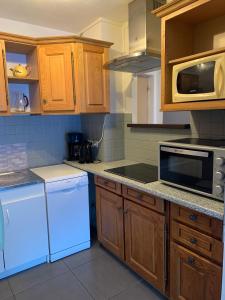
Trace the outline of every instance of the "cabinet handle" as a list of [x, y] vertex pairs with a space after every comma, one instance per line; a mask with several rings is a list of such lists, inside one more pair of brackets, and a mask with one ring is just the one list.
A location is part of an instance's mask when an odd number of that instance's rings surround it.
[[8, 225], [10, 222], [10, 216], [9, 211], [10, 210], [6, 209], [7, 223]]
[[143, 199], [142, 194], [138, 194], [137, 197], [138, 200], [142, 201]]
[[43, 99], [42, 101], [45, 106], [48, 102], [46, 99]]
[[75, 53], [71, 52], [71, 57], [72, 73], [72, 78], [73, 94], [73, 99], [75, 106], [76, 104], [76, 94], [75, 83], [75, 79], [74, 64], [74, 54]]
[[190, 214], [192, 215], [189, 215], [189, 219], [192, 221], [197, 221], [198, 217], [198, 216], [194, 214]]
[[196, 245], [198, 241], [197, 240], [196, 238], [191, 238], [190, 241], [191, 244]]
[[127, 207], [124, 211], [124, 214], [127, 214], [128, 213], [128, 209]]
[[188, 258], [188, 264], [192, 266], [193, 266], [195, 262], [195, 258], [191, 256], [189, 257]]
[[7, 106], [9, 105], [8, 89], [7, 85], [7, 81], [6, 66], [5, 53], [3, 49], [2, 50], [3, 66], [4, 71], [5, 83], [6, 100]]

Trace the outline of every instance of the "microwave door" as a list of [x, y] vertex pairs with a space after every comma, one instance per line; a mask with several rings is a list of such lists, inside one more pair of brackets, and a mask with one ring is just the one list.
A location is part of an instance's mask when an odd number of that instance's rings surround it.
[[198, 151], [179, 148], [175, 148], [171, 147], [161, 146], [160, 151], [160, 180], [171, 184], [190, 189], [200, 191], [204, 193], [211, 194], [213, 187], [213, 152], [205, 151]]

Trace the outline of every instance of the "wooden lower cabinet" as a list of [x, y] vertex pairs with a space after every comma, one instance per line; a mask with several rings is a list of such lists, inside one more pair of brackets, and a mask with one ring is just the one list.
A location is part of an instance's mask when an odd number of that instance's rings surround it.
[[178, 244], [172, 242], [171, 246], [170, 273], [170, 294], [172, 300], [220, 300], [221, 289], [222, 271], [222, 267], [219, 266], [181, 246], [177, 245]]
[[164, 234], [165, 216], [127, 200], [125, 200], [124, 203], [125, 225], [125, 251], [126, 261], [128, 265], [150, 283], [160, 290], [164, 292], [165, 288], [165, 277], [164, 273], [165, 269], [165, 255], [164, 251], [165, 247], [165, 238]]
[[96, 187], [96, 206], [97, 218], [98, 238], [101, 243], [109, 250], [114, 254], [120, 258], [124, 260], [124, 234], [123, 211], [123, 198], [113, 193], [99, 187]]

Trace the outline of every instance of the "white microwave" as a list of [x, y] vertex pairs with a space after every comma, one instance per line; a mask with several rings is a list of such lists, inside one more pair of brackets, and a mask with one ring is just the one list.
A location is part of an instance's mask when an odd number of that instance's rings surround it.
[[225, 99], [225, 53], [205, 57], [179, 64], [173, 66], [172, 89], [172, 96], [173, 102], [205, 101], [208, 100]]

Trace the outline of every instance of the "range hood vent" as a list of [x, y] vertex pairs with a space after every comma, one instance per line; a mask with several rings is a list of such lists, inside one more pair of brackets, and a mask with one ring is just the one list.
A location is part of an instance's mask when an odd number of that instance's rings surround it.
[[153, 15], [151, 11], [157, 8], [166, 3], [166, 0], [135, 0], [129, 4], [129, 55], [123, 56], [112, 60], [105, 64], [105, 69], [123, 72], [136, 73], [141, 73], [146, 71], [160, 68], [161, 63], [160, 60], [160, 53], [161, 49], [160, 40], [161, 32], [160, 23], [160, 19]]

